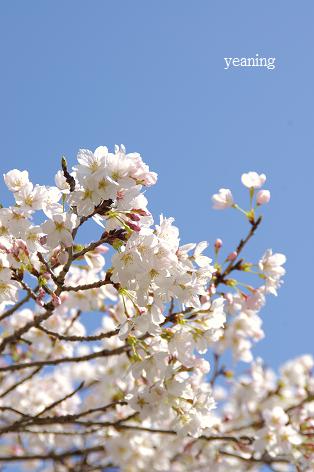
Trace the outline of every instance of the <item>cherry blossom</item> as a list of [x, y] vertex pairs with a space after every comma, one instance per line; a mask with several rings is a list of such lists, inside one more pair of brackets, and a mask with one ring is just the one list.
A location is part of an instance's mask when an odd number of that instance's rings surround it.
[[3, 175], [5, 176], [4, 177], [4, 181], [10, 191], [15, 192], [19, 191], [25, 187], [29, 182], [29, 178], [28, 171], [20, 171], [16, 169], [14, 169]]
[[[151, 171], [138, 152], [128, 153], [122, 144], [111, 151], [105, 146], [79, 150], [76, 163], [71, 169], [64, 157], [55, 176], [55, 186], [32, 184], [27, 171], [12, 170], [4, 174], [4, 182], [11, 193], [11, 205], [0, 209], [0, 373], [0, 432], [0, 464], [17, 461], [19, 470], [62, 472], [118, 469], [125, 472], [240, 471], [261, 471], [265, 465], [274, 470], [292, 470], [309, 472], [313, 470], [314, 404], [313, 356], [305, 354], [286, 362], [275, 372], [255, 356], [254, 347], [265, 335], [263, 328], [263, 309], [269, 296], [277, 295], [285, 274], [286, 255], [262, 248], [262, 257], [246, 258], [245, 247], [261, 226], [263, 205], [271, 200], [269, 190], [258, 190], [254, 205], [254, 192], [266, 182], [265, 175], [252, 172], [242, 175], [242, 183], [250, 189], [246, 210], [235, 204], [231, 190], [222, 188], [211, 198], [215, 209], [236, 208], [248, 227], [246, 235], [239, 235], [239, 244], [234, 247], [219, 239], [181, 244], [180, 233], [173, 217], [161, 215], [156, 222], [150, 212], [146, 189], [157, 183], [157, 174]], [[94, 234], [89, 242], [82, 242], [81, 227], [90, 222]]]
[[53, 248], [62, 242], [67, 248], [73, 244], [72, 230], [76, 227], [78, 223], [77, 216], [74, 214], [55, 214], [52, 220], [48, 220], [41, 226], [43, 233], [47, 234], [47, 245]]
[[241, 183], [248, 188], [251, 188], [256, 189], [262, 187], [266, 181], [266, 177], [265, 174], [260, 174], [260, 176], [257, 172], [251, 171], [250, 172], [242, 174], [241, 179]]
[[230, 190], [228, 189], [221, 188], [218, 194], [214, 194], [212, 197], [213, 208], [219, 210], [225, 209], [233, 206], [234, 202], [232, 194]]

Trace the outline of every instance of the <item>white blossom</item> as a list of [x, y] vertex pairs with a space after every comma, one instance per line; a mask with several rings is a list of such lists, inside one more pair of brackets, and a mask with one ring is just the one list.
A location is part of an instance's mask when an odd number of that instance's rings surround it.
[[14, 169], [3, 175], [5, 183], [10, 191], [15, 192], [19, 191], [25, 187], [29, 182], [29, 178], [28, 171], [20, 171], [16, 169]]
[[242, 184], [248, 188], [252, 188], [256, 189], [262, 187], [266, 181], [266, 177], [265, 174], [260, 174], [260, 176], [257, 172], [251, 171], [250, 172], [242, 174], [241, 178]]
[[221, 188], [218, 193], [213, 195], [212, 198], [213, 208], [217, 210], [222, 210], [233, 206], [234, 205], [234, 201], [233, 196], [230, 190], [229, 189]]
[[72, 214], [55, 214], [51, 220], [47, 220], [42, 226], [42, 230], [47, 236], [47, 245], [52, 248], [55, 248], [58, 244], [62, 243], [67, 247], [71, 246], [73, 242], [72, 231], [78, 224], [78, 220], [76, 215]]

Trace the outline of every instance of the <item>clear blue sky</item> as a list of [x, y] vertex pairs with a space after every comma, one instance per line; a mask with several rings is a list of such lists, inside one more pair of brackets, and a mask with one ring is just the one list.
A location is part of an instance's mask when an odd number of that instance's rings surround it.
[[[34, 183], [52, 183], [52, 175], [58, 168], [60, 156], [64, 153], [72, 163], [79, 147], [94, 148], [102, 144], [112, 147], [116, 143], [124, 143], [129, 151], [139, 151], [152, 169], [159, 173], [159, 184], [149, 191], [150, 207], [157, 217], [161, 212], [175, 217], [184, 242], [221, 238], [232, 248], [248, 228], [239, 214], [211, 211], [210, 196], [220, 187], [230, 187], [244, 200], [245, 193], [240, 184], [240, 173], [251, 170], [267, 173], [267, 186], [272, 192], [272, 203], [265, 211], [265, 222], [246, 255], [271, 247], [288, 255], [287, 276], [278, 298], [271, 299], [263, 312], [264, 326], [267, 336], [254, 350], [275, 367], [288, 358], [306, 352], [313, 352], [313, 170], [314, 80], [313, 45], [314, 0], [294, 1], [281, 0], [247, 1], [173, 0], [152, 1], [66, 0], [2, 0], [0, 8], [0, 37], [1, 65], [0, 84], [1, 174], [12, 168], [29, 169]], [[253, 56], [257, 53], [267, 57], [276, 57], [276, 70], [262, 68], [224, 70], [224, 57]]]

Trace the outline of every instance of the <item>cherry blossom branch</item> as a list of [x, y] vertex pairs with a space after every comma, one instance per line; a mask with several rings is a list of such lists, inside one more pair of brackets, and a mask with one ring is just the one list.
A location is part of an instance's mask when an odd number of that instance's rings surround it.
[[[245, 239], [241, 239], [235, 251], [237, 258], [249, 241], [254, 235], [262, 221], [262, 215], [255, 221], [251, 222], [251, 228], [248, 234]], [[236, 262], [231, 260], [222, 273], [217, 272], [214, 278], [214, 283], [216, 287], [221, 283], [225, 283], [225, 279], [233, 270], [237, 270], [241, 265], [241, 261]]]
[[9, 407], [4, 407], [4, 410], [11, 410], [21, 415], [23, 418], [9, 425], [0, 428], [0, 435], [6, 434], [10, 432], [17, 432], [21, 430], [24, 431], [24, 427], [29, 427], [41, 425], [65, 424], [88, 427], [95, 426], [110, 427], [108, 426], [117, 427], [121, 423], [134, 418], [137, 414], [132, 414], [124, 418], [121, 418], [114, 422], [94, 421], [93, 420], [79, 421], [81, 417], [90, 415], [96, 412], [106, 412], [108, 409], [116, 407], [118, 405], [123, 405], [128, 404], [124, 401], [118, 401], [99, 407], [73, 414], [49, 416], [41, 416], [78, 392], [83, 387], [80, 386], [68, 395], [58, 401], [51, 404], [35, 416], [29, 415], [14, 409], [14, 410]]
[[74, 357], [66, 357], [41, 361], [35, 361], [18, 364], [14, 364], [5, 366], [0, 366], [0, 372], [15, 371], [25, 369], [32, 367], [46, 366], [53, 365], [58, 365], [64, 363], [76, 363], [90, 360], [102, 357], [106, 357], [119, 355], [126, 352], [126, 350], [130, 349], [130, 345], [124, 345], [122, 346], [111, 350], [105, 349], [90, 354]]
[[[198, 440], [203, 440], [211, 442], [212, 441], [220, 441], [233, 442], [239, 444], [251, 444], [254, 440], [250, 437], [246, 436], [234, 437], [236, 436], [222, 435], [223, 436], [215, 435], [208, 436], [206, 435], [202, 435], [195, 439]], [[162, 429], [158, 429], [133, 425], [129, 425], [121, 424], [115, 429], [122, 430], [133, 430], [147, 432], [154, 434], [177, 435], [177, 431]]]
[[102, 286], [107, 285], [113, 285], [118, 291], [120, 287], [119, 284], [116, 284], [111, 281], [109, 277], [104, 280], [97, 281], [89, 284], [74, 286], [65, 286], [61, 287], [61, 292], [68, 291], [73, 291], [75, 292], [89, 290], [102, 287]]
[[[243, 212], [252, 226], [222, 267], [203, 254], [207, 242], [181, 245], [178, 229], [173, 225], [173, 219], [161, 217], [155, 226], [141, 188], [155, 184], [156, 177], [137, 153], [127, 154], [124, 147], [116, 147], [114, 155], [104, 146], [93, 152], [80, 149], [77, 165], [69, 172], [65, 158], [55, 180], [58, 188], [36, 185], [29, 181], [28, 171], [12, 170], [4, 178], [16, 204], [4, 209], [0, 253], [0, 308], [13, 304], [0, 318], [4, 321], [0, 347], [1, 446], [12, 452], [10, 463], [16, 454], [19, 461], [40, 460], [39, 466], [69, 472], [105, 470], [111, 460], [122, 469], [151, 469], [159, 459], [162, 468], [172, 470], [184, 465], [187, 454], [191, 470], [235, 467], [242, 471], [268, 464], [310, 462], [313, 448], [312, 407], [306, 403], [313, 400], [311, 369], [314, 362], [309, 355], [284, 366], [278, 378], [276, 390], [259, 360], [251, 363], [249, 383], [241, 377], [225, 395], [226, 406], [211, 413], [217, 399], [213, 387], [219, 375], [228, 373], [221, 364], [220, 355], [229, 348], [237, 360], [249, 360], [251, 343], [262, 335], [258, 313], [269, 293], [276, 293], [284, 273], [285, 256], [268, 250], [257, 262], [259, 282], [253, 287], [229, 278], [232, 271], [250, 271], [256, 264], [241, 259], [241, 254], [261, 223], [261, 217], [255, 219], [255, 210], [271, 198], [268, 190], [255, 191], [265, 183], [266, 175], [249, 172], [240, 178], [249, 192], [250, 211], [243, 210], [235, 203], [230, 189], [222, 189], [212, 198], [216, 209], [233, 207]], [[88, 244], [81, 245], [76, 240], [80, 228], [95, 215], [110, 229]], [[79, 315], [94, 311], [96, 305], [99, 309], [98, 322], [104, 326], [93, 335], [76, 335], [83, 332], [85, 319]], [[105, 265], [102, 244], [110, 245], [115, 250], [108, 269]], [[305, 392], [299, 405], [291, 406], [291, 394], [284, 392]], [[41, 306], [40, 310], [18, 310], [30, 300]], [[210, 376], [206, 354], [212, 347], [214, 359]], [[115, 302], [107, 306], [112, 286], [118, 292]], [[46, 214], [42, 223], [37, 222], [36, 209]], [[243, 284], [249, 293], [227, 289]], [[214, 244], [216, 258], [223, 243], [218, 239]], [[38, 280], [35, 288], [28, 284], [29, 275]], [[225, 293], [214, 289], [225, 283]], [[19, 301], [19, 292], [26, 290], [26, 296]], [[80, 444], [80, 449], [70, 448], [67, 444]], [[230, 311], [233, 322], [224, 322]], [[277, 457], [270, 457], [276, 447]], [[53, 464], [42, 464], [49, 459]], [[96, 342], [109, 339], [101, 345]]]
[[95, 446], [90, 448], [82, 449], [75, 449], [63, 452], [64, 453], [57, 453], [51, 452], [47, 454], [36, 454], [20, 456], [16, 455], [8, 456], [0, 456], [0, 462], [20, 462], [25, 461], [44, 460], [42, 461], [52, 460], [57, 462], [62, 459], [71, 457], [82, 456], [93, 453], [102, 452], [105, 450], [104, 446]]
[[88, 342], [101, 340], [107, 338], [113, 337], [119, 333], [119, 329], [114, 330], [107, 332], [101, 333], [97, 335], [84, 336], [70, 335], [65, 335], [54, 332], [47, 329], [42, 326], [40, 326], [37, 328], [44, 332], [48, 335], [57, 339], [72, 342], [81, 342], [86, 341]]
[[241, 461], [247, 462], [249, 463], [264, 464], [269, 465], [282, 463], [283, 464], [291, 464], [290, 460], [285, 458], [277, 457], [274, 458], [265, 454], [259, 459], [252, 457], [248, 457], [248, 458], [232, 453], [226, 451], [220, 450], [219, 453], [224, 456], [235, 458]]

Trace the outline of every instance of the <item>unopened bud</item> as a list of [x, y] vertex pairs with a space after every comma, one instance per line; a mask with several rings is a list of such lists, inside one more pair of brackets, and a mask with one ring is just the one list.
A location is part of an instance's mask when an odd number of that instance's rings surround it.
[[237, 257], [238, 255], [236, 251], [234, 251], [228, 255], [227, 260], [228, 261], [234, 261]]
[[141, 232], [140, 231], [141, 228], [137, 225], [130, 222], [127, 223], [129, 227], [133, 230], [137, 232]]
[[150, 216], [150, 213], [149, 212], [142, 209], [132, 209], [132, 212], [136, 212], [138, 214], [142, 216]]
[[133, 221], [140, 221], [140, 217], [137, 215], [133, 213], [128, 213], [126, 214], [128, 218], [129, 218]]
[[270, 199], [270, 191], [268, 190], [261, 190], [257, 193], [256, 202], [257, 200], [257, 205], [261, 205], [269, 203]]
[[218, 251], [223, 245], [223, 244], [222, 240], [218, 238], [219, 239], [216, 239], [214, 246], [216, 251]]

